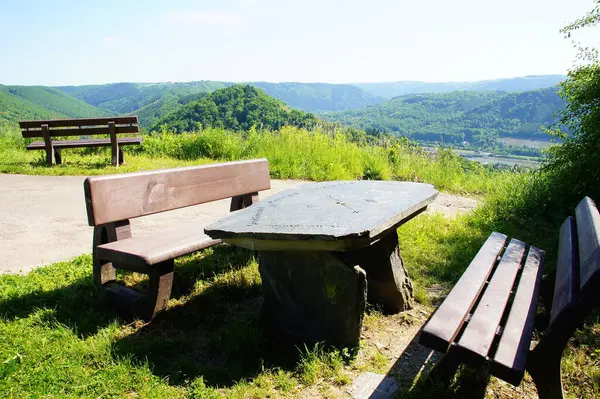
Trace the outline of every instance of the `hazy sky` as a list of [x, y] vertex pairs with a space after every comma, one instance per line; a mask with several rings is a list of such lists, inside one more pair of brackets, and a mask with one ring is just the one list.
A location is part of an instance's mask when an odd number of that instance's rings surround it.
[[[77, 0], [0, 0], [0, 84], [20, 84], [67, 85], [131, 81], [142, 82], [208, 80], [241, 81], [363, 82], [409, 80], [438, 81], [466, 81], [539, 74], [563, 74], [573, 64], [575, 53], [571, 44], [558, 30], [594, 7], [592, 0], [409, 0], [171, 0], [167, 1], [149, 0]], [[598, 43], [600, 30], [585, 33], [586, 39]]]

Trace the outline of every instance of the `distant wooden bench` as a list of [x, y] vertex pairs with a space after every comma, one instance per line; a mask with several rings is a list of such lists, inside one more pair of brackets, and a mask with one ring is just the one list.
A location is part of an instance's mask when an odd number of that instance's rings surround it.
[[[19, 122], [23, 138], [41, 138], [45, 140], [31, 143], [25, 149], [30, 150], [45, 150], [47, 163], [52, 166], [54, 159], [58, 165], [62, 163], [61, 150], [67, 148], [96, 147], [110, 146], [112, 150], [112, 164], [116, 166], [123, 163], [124, 157], [121, 146], [139, 144], [143, 141], [141, 137], [129, 138], [117, 138], [117, 134], [132, 133], [139, 133], [138, 116], [123, 116], [121, 117], [91, 118], [83, 119], [64, 119], [33, 121], [23, 121]], [[110, 138], [96, 139], [87, 139], [55, 141], [54, 137], [100, 135], [109, 134]]]
[[[177, 209], [227, 198], [231, 198], [230, 212], [244, 208], [258, 201], [258, 192], [270, 188], [269, 166], [266, 159], [253, 160], [162, 170], [93, 177], [88, 177], [83, 184], [89, 225], [94, 226], [93, 247], [93, 279], [120, 307], [149, 321], [168, 304], [173, 278], [174, 259], [220, 243], [219, 239], [212, 239], [204, 234], [204, 226], [199, 223], [178, 225], [158, 233], [139, 237], [132, 237], [129, 219]], [[148, 274], [149, 279], [148, 295], [144, 295], [116, 283], [115, 268]]]
[[540, 398], [563, 398], [561, 375], [561, 356], [568, 341], [590, 311], [600, 300], [600, 215], [592, 200], [586, 196], [575, 209], [576, 220], [569, 216], [560, 229], [558, 263], [554, 277], [548, 281], [554, 282], [553, 294], [543, 302], [551, 309], [549, 327], [532, 351], [530, 345], [542, 279], [544, 252], [513, 238], [506, 247], [507, 236], [493, 232], [447, 297], [423, 328], [419, 340], [421, 344], [446, 354], [432, 373], [444, 379], [450, 378], [461, 362], [475, 366], [487, 364], [492, 375], [518, 386], [527, 370], [532, 377]]

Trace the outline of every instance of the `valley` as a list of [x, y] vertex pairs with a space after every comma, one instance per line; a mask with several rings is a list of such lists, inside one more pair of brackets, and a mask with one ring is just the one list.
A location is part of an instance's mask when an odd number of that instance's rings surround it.
[[[310, 128], [323, 127], [331, 131], [339, 130], [359, 140], [375, 141], [383, 137], [405, 137], [424, 146], [442, 146], [466, 151], [487, 152], [500, 156], [520, 156], [536, 159], [549, 144], [549, 138], [542, 128], [552, 126], [564, 102], [558, 95], [556, 85], [564, 75], [547, 75], [474, 82], [435, 83], [419, 82], [403, 82], [339, 84], [287, 82], [283, 83], [253, 82], [239, 86], [231, 82], [207, 81], [148, 83], [121, 83], [97, 85], [45, 87], [41, 86], [0, 86], [0, 124], [11, 125], [22, 119], [85, 117], [136, 114], [144, 131], [170, 131], [178, 133], [200, 129], [204, 126], [246, 131], [251, 127], [273, 129], [288, 125]], [[253, 88], [253, 101], [240, 100], [240, 93], [226, 92], [231, 86]], [[216, 110], [227, 102], [226, 110]], [[215, 104], [212, 92], [220, 98]], [[481, 160], [473, 155], [472, 160]]]

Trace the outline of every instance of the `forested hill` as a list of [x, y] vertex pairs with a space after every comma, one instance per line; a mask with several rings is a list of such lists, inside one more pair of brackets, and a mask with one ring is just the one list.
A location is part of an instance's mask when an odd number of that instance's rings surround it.
[[555, 115], [564, 104], [563, 100], [558, 96], [556, 87], [518, 93], [492, 92], [467, 92], [461, 91], [449, 93], [422, 94], [401, 96], [377, 105], [355, 110], [350, 110], [322, 115], [326, 119], [362, 129], [368, 133], [389, 132], [419, 140], [455, 142], [472, 141], [482, 145], [501, 137], [548, 139], [539, 127], [553, 123], [556, 119]]
[[314, 115], [292, 109], [282, 102], [267, 95], [259, 89], [249, 85], [236, 85], [227, 88], [218, 90], [195, 101], [191, 101], [177, 110], [158, 120], [152, 130], [165, 130], [171, 132], [180, 132], [193, 131], [208, 127], [223, 128], [233, 130], [247, 130], [254, 126], [258, 128], [277, 129], [285, 125], [290, 125], [302, 127], [313, 127], [319, 121]]
[[0, 120], [4, 123], [15, 123], [16, 121], [30, 119], [42, 119], [75, 117], [92, 117], [110, 115], [107, 111], [102, 110], [69, 96], [58, 90], [49, 87], [39, 86], [8, 86], [0, 85]]

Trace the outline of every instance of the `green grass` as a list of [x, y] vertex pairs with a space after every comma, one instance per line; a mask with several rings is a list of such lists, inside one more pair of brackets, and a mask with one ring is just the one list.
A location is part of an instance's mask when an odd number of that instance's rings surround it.
[[434, 184], [438, 189], [461, 194], [488, 195], [503, 185], [509, 184], [516, 177], [513, 173], [495, 171], [442, 150], [433, 155], [425, 153], [418, 147], [407, 144], [362, 145], [348, 141], [345, 136], [287, 127], [275, 132], [253, 130], [244, 134], [212, 129], [190, 134], [146, 136], [142, 145], [125, 147], [125, 165], [118, 168], [111, 166], [108, 149], [72, 149], [63, 151], [63, 165], [50, 167], [45, 165], [44, 151], [28, 151], [24, 149], [28, 141], [21, 138], [19, 131], [8, 129], [0, 130], [0, 173], [12, 173], [50, 175], [89, 175], [106, 174], [184, 166], [220, 161], [228, 161], [264, 157], [269, 160], [272, 177], [282, 179], [303, 179], [316, 181], [354, 179], [367, 179], [417, 181]]
[[[279, 348], [263, 339], [259, 319], [261, 280], [252, 252], [219, 246], [178, 260], [173, 294], [167, 311], [149, 325], [119, 318], [104, 303], [102, 295], [91, 282], [91, 259], [89, 255], [38, 269], [25, 276], [0, 275], [0, 397], [137, 397], [226, 398], [303, 397], [308, 391], [328, 398], [340, 390], [346, 390], [356, 372], [369, 371], [385, 373], [389, 365], [385, 356], [371, 345], [339, 350], [317, 346], [298, 348]], [[110, 165], [107, 150], [68, 150], [63, 153], [65, 165], [50, 167], [44, 165], [43, 152], [25, 152], [26, 143], [17, 131], [6, 129], [0, 132], [0, 172], [51, 175], [90, 175], [154, 169], [260, 157], [269, 159], [272, 177], [314, 180], [356, 179], [392, 179], [429, 182], [440, 190], [481, 196], [486, 204], [472, 214], [451, 219], [438, 214], [424, 214], [398, 229], [402, 253], [414, 283], [417, 301], [430, 307], [429, 287], [448, 289], [455, 283], [488, 235], [497, 230], [547, 250], [549, 270], [555, 265], [558, 227], [564, 215], [550, 214], [531, 219], [526, 211], [534, 174], [498, 172], [460, 158], [443, 149], [431, 156], [408, 144], [369, 146], [349, 142], [344, 136], [287, 128], [277, 132], [251, 132], [241, 135], [219, 130], [207, 130], [194, 134], [148, 136], [142, 146], [126, 148], [126, 164], [117, 169]], [[563, 361], [564, 383], [570, 397], [597, 397], [600, 391], [599, 318], [593, 315], [568, 347]], [[463, 368], [449, 388], [441, 388], [421, 383], [418, 377], [403, 386], [402, 395], [462, 397], [488, 379], [487, 375]], [[388, 316], [370, 308], [364, 321], [372, 330], [384, 325]], [[124, 274], [120, 276], [128, 285], [143, 287], [148, 281], [138, 274]], [[492, 389], [499, 387], [492, 377]]]
[[[12, 398], [31, 397], [134, 397], [227, 398], [302, 397], [311, 389], [325, 397], [335, 397], [336, 389], [347, 390], [357, 372], [368, 371], [386, 373], [389, 366], [386, 358], [370, 344], [359, 348], [331, 349], [319, 345], [299, 348], [276, 345], [263, 339], [259, 319], [261, 280], [253, 253], [242, 249], [224, 246], [209, 249], [176, 261], [176, 274], [173, 293], [167, 310], [147, 326], [137, 321], [119, 319], [115, 312], [105, 306], [101, 292], [94, 287], [91, 277], [91, 256], [87, 255], [37, 269], [27, 275], [0, 275], [0, 396]], [[494, 225], [485, 211], [451, 220], [436, 214], [421, 215], [398, 230], [404, 259], [416, 286], [423, 288], [440, 284], [447, 288], [455, 282]], [[597, 397], [600, 386], [598, 343], [600, 339], [600, 324], [597, 315], [575, 336], [565, 355], [563, 366], [565, 387], [570, 397]], [[462, 369], [449, 388], [443, 389], [422, 383], [417, 377], [404, 393], [416, 397], [429, 397], [439, 394], [449, 397], [462, 397], [467, 390], [487, 382], [486, 376], [469, 369]], [[365, 323], [371, 330], [384, 327], [387, 316], [373, 309], [366, 314]], [[147, 280], [136, 274], [123, 274], [119, 277], [130, 286], [144, 286]], [[496, 389], [497, 382], [492, 381], [491, 389]], [[356, 357], [356, 349], [365, 355]]]

